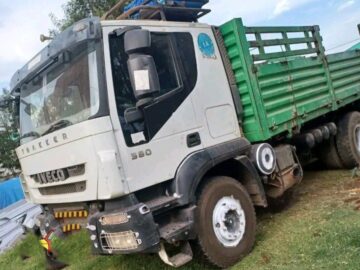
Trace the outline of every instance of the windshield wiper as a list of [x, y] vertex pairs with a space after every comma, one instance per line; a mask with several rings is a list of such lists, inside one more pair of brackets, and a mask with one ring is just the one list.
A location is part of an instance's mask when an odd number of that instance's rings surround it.
[[34, 137], [39, 138], [41, 135], [37, 132], [34, 131], [26, 133], [20, 137], [20, 141], [21, 140], [25, 138]]
[[72, 125], [72, 122], [68, 120], [61, 120], [57, 122], [50, 126], [50, 127], [47, 131], [42, 134], [42, 136], [46, 135], [55, 131], [69, 126]]

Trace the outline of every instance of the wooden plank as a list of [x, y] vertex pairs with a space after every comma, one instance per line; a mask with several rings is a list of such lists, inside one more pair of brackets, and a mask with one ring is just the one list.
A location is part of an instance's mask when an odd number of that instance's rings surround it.
[[[282, 34], [284, 41], [288, 41], [288, 36], [286, 32], [282, 32]], [[286, 51], [289, 51], [287, 52], [291, 51], [291, 48], [289, 44], [287, 44], [289, 43], [285, 44], [285, 47]]]
[[286, 27], [247, 27], [245, 28], [246, 34], [265, 33], [273, 33], [292, 32], [296, 32], [315, 31], [313, 30], [317, 27], [315, 26], [300, 26], [290, 27], [284, 26]]
[[[262, 44], [263, 40], [262, 42], [261, 34], [260, 33], [256, 33], [255, 35], [256, 39], [259, 44]], [[259, 51], [260, 54], [265, 54], [265, 50], [264, 46], [260, 45], [259, 47], [258, 45]]]
[[272, 46], [285, 45], [298, 44], [315, 42], [315, 38], [311, 37], [307, 37], [309, 38], [298, 38], [278, 39], [273, 39], [258, 41], [249, 41], [250, 47]]
[[[309, 39], [310, 37], [310, 35], [308, 31], [305, 31], [304, 33], [305, 39]], [[307, 42], [308, 49], [312, 49], [313, 48], [311, 42]], [[316, 41], [315, 40], [314, 36], [313, 38], [310, 39], [314, 40], [312, 42]]]
[[314, 53], [318, 53], [318, 50], [316, 49], [304, 49], [300, 50], [295, 50], [287, 52], [280, 52], [270, 53], [261, 55], [253, 55], [253, 60], [256, 61], [270, 60], [273, 59], [283, 58], [301, 55], [305, 55]]

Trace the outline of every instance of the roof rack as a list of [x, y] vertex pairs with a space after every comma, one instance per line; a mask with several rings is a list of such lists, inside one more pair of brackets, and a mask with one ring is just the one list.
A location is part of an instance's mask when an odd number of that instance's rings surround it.
[[103, 15], [102, 20], [107, 20], [111, 17], [117, 20], [135, 19], [140, 20], [153, 20], [172, 21], [193, 22], [197, 22], [199, 18], [203, 17], [211, 11], [210, 9], [193, 8], [189, 8], [176, 6], [158, 5], [154, 6], [150, 5], [146, 5], [152, 0], [145, 1], [143, 5], [137, 6], [117, 16], [119, 10], [123, 9], [124, 6], [127, 0], [119, 1], [116, 5]]

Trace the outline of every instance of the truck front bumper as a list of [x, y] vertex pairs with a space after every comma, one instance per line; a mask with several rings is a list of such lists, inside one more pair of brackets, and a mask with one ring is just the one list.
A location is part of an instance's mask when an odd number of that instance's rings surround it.
[[155, 222], [152, 214], [148, 207], [144, 204], [141, 203], [125, 209], [115, 211], [103, 212], [99, 212], [91, 216], [89, 219], [88, 229], [90, 233], [90, 238], [92, 242], [93, 252], [96, 254], [120, 254], [143, 253], [157, 253], [160, 249], [160, 238], [158, 226]]

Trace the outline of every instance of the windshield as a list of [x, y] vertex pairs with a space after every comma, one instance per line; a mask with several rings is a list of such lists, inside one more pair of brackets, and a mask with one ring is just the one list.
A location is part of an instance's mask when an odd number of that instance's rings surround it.
[[96, 55], [96, 51], [88, 53], [81, 53], [73, 58], [69, 63], [58, 65], [50, 71], [42, 75], [35, 78], [21, 90], [20, 111], [20, 120], [21, 142], [22, 144], [59, 129], [71, 125], [87, 120], [98, 112], [100, 104], [99, 99], [99, 86], [97, 72]]

